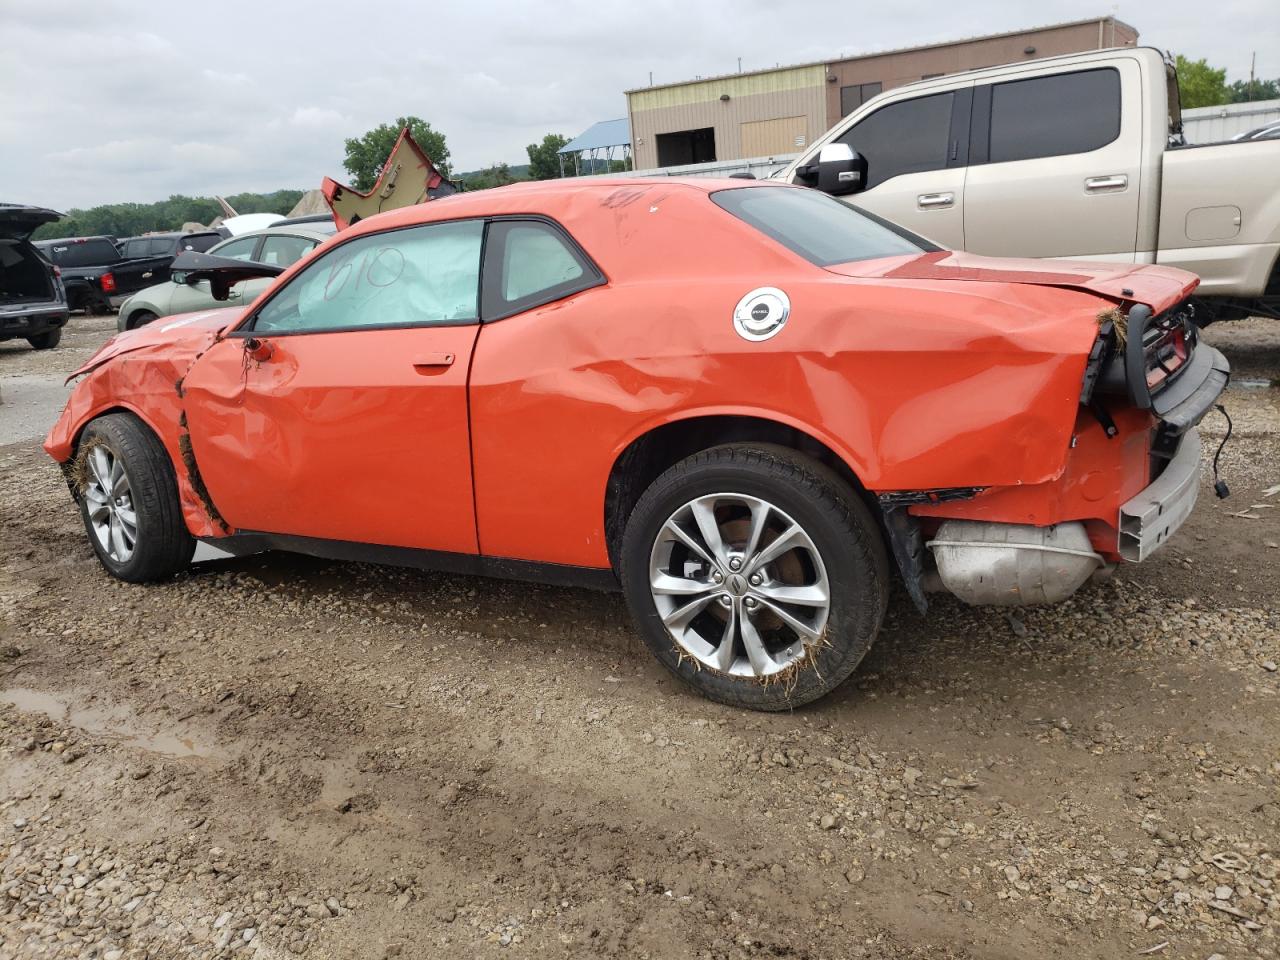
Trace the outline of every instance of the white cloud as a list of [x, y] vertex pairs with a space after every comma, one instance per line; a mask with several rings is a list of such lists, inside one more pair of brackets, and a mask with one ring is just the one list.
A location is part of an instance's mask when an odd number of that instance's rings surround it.
[[[553, 131], [573, 136], [597, 120], [625, 116], [624, 91], [654, 80], [668, 82], [704, 75], [759, 68], [1096, 16], [1107, 11], [1092, 0], [1044, 0], [1033, 7], [1007, 0], [855, 7], [846, 0], [811, 0], [784, 5], [775, 0], [739, 0], [733, 5], [651, 0], [642, 6], [610, 0], [563, 0], [554, 9], [512, 0], [495, 0], [482, 10], [463, 3], [424, 7], [409, 0], [385, 0], [374, 18], [335, 0], [221, 0], [213, 17], [207, 5], [185, 3], [161, 7], [120, 0], [0, 0], [0, 33], [6, 42], [0, 70], [0, 161], [7, 198], [62, 207], [158, 199], [176, 191], [190, 194], [317, 186], [324, 175], [342, 176], [342, 140], [401, 115], [417, 114], [447, 135], [456, 170], [474, 169], [496, 161], [525, 162], [524, 146]], [[1250, 51], [1258, 50], [1258, 76], [1280, 77], [1280, 26], [1273, 0], [1222, 0], [1210, 15], [1194, 0], [1132, 0], [1117, 11], [1148, 43], [1227, 67], [1231, 80], [1248, 76]]]

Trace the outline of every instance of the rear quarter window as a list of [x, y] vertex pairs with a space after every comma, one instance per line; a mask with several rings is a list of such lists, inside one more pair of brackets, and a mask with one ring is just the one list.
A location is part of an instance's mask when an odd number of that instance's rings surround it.
[[1091, 152], [1110, 143], [1119, 136], [1121, 117], [1121, 90], [1119, 72], [1113, 68], [1098, 69], [1038, 77], [993, 85], [991, 94], [990, 148], [989, 162], [1004, 162]]

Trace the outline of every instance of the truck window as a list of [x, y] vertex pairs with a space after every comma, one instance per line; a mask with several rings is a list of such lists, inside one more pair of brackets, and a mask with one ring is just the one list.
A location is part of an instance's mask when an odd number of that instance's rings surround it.
[[51, 247], [52, 259], [57, 265], [70, 268], [111, 264], [120, 259], [120, 253], [110, 240], [103, 238], [96, 238], [86, 240], [66, 242], [56, 242]]
[[947, 92], [889, 104], [866, 117], [841, 136], [838, 142], [847, 144], [867, 159], [867, 189], [899, 175], [929, 171], [946, 168], [954, 93]]
[[998, 84], [992, 86], [989, 161], [994, 163], [1083, 153], [1098, 149], [1115, 140], [1120, 132], [1121, 93], [1119, 72], [1113, 67], [1038, 77]]

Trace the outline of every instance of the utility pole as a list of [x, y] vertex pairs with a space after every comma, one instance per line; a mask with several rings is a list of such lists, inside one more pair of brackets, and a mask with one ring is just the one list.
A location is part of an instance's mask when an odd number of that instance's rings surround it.
[[1256, 62], [1256, 51], [1254, 51], [1251, 56], [1251, 66], [1247, 97], [1247, 101], [1251, 103], [1254, 85]]
[[738, 56], [737, 61], [738, 68], [737, 72], [740, 73], [742, 72], [742, 58]]

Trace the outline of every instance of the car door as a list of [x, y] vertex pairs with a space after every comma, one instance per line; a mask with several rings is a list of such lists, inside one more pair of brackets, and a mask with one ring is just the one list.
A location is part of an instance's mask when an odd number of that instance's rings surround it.
[[949, 248], [964, 248], [965, 166], [967, 150], [971, 87], [960, 87], [892, 101], [859, 118], [832, 142], [847, 144], [867, 161], [866, 186], [859, 192], [839, 198], [881, 216]]
[[477, 553], [466, 389], [469, 363], [477, 332], [482, 220], [427, 224], [359, 236], [328, 250], [266, 296], [243, 326], [205, 352], [183, 382], [184, 404], [197, 469], [216, 510], [233, 529], [470, 554]]
[[1076, 257], [1132, 262], [1136, 252], [1143, 145], [1140, 67], [1135, 60], [1120, 60], [1099, 68], [1069, 70], [975, 87], [974, 95], [973, 143], [965, 190], [965, 250], [986, 255], [1032, 257]]

